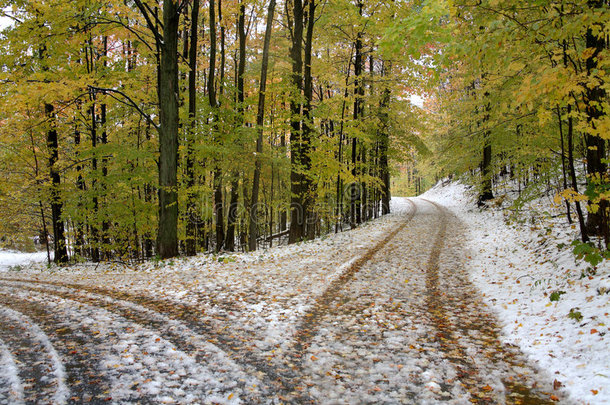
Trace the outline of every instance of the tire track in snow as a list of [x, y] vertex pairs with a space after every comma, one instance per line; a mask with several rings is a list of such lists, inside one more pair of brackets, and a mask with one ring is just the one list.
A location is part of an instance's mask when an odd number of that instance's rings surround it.
[[421, 318], [418, 303], [424, 302], [421, 295], [425, 285], [425, 275], [422, 270], [429, 253], [430, 245], [426, 239], [428, 229], [424, 226], [419, 203], [407, 228], [398, 233], [371, 258], [336, 295], [319, 324], [319, 328], [302, 360], [303, 376], [309, 392], [319, 403], [328, 404], [346, 403], [375, 404], [406, 403], [410, 404], [435, 403], [437, 398], [426, 394], [421, 374], [431, 362], [419, 353], [415, 347], [417, 339], [432, 330]]
[[317, 298], [308, 311], [306, 311], [298, 328], [294, 345], [294, 350], [296, 354], [303, 353], [307, 348], [313, 336], [317, 333], [318, 321], [328, 312], [331, 305], [337, 298], [338, 292], [343, 289], [346, 284], [350, 282], [362, 267], [366, 263], [401, 231], [406, 227], [417, 211], [416, 206], [410, 200], [406, 200], [412, 205], [412, 210], [407, 214], [407, 218], [400, 224], [393, 229], [386, 237], [371, 248], [363, 255], [351, 261], [349, 265], [339, 277], [332, 281], [329, 287], [325, 290], [323, 294]]
[[406, 227], [417, 212], [417, 207], [412, 201], [407, 200], [411, 207], [405, 219], [391, 231], [387, 236], [365, 252], [362, 256], [350, 260], [344, 270], [315, 301], [303, 315], [301, 321], [297, 327], [291, 350], [285, 356], [284, 361], [286, 370], [290, 370], [288, 378], [295, 381], [289, 383], [297, 389], [291, 391], [284, 390], [286, 400], [298, 403], [311, 403], [315, 401], [304, 394], [305, 388], [299, 380], [303, 372], [304, 355], [319, 329], [321, 320], [334, 310], [331, 305], [338, 300], [340, 291], [349, 283], [365, 264], [371, 260], [375, 254], [381, 250], [402, 230]]
[[[484, 371], [469, 353], [466, 343], [477, 346], [477, 354], [482, 353], [491, 358], [493, 365], [508, 372], [529, 367], [524, 362], [520, 362], [515, 353], [509, 353], [501, 344], [499, 338], [499, 329], [490, 315], [483, 310], [475, 299], [476, 293], [470, 286], [466, 275], [455, 274], [455, 268], [443, 269], [440, 260], [445, 248], [447, 231], [450, 213], [442, 206], [429, 200], [421, 199], [435, 207], [439, 214], [438, 229], [426, 267], [426, 301], [427, 311], [437, 331], [433, 339], [441, 348], [444, 357], [456, 367], [461, 384], [472, 395], [471, 402], [482, 404], [492, 404], [498, 401], [520, 404], [554, 404], [547, 396], [535, 389], [536, 382], [527, 381], [525, 375], [517, 375], [522, 381], [517, 381], [511, 376], [502, 380], [505, 389], [504, 398], [494, 398], [493, 386], [486, 385]], [[458, 280], [459, 286], [452, 282], [449, 289], [441, 286], [440, 280], [444, 277]], [[472, 333], [478, 336], [473, 342], [466, 342]], [[469, 294], [462, 288], [467, 288]], [[482, 347], [482, 341], [486, 347]]]
[[201, 313], [201, 309], [186, 305], [139, 296], [135, 296], [128, 293], [78, 285], [26, 280], [0, 279], [1, 284], [14, 286], [19, 283], [22, 290], [44, 293], [98, 307], [117, 314], [139, 325], [157, 330], [162, 336], [181, 350], [194, 356], [198, 362], [209, 363], [211, 354], [221, 360], [224, 366], [219, 368], [229, 368], [241, 383], [243, 393], [254, 395], [248, 402], [257, 402], [259, 389], [272, 396], [274, 390], [279, 390], [278, 381], [282, 381], [284, 377], [281, 372], [270, 366], [267, 360], [253, 353], [248, 341], [242, 339], [226, 330], [227, 324], [215, 325], [200, 319], [197, 315]]
[[[206, 338], [246, 370], [248, 374], [258, 376], [264, 384], [261, 388], [267, 395], [273, 397], [274, 392], [278, 395], [280, 400], [299, 390], [299, 376], [292, 367], [278, 367], [277, 363], [267, 356], [254, 353], [255, 348], [249, 340], [249, 336], [239, 336], [240, 331], [234, 331], [226, 330], [231, 323], [226, 317], [214, 315], [215, 320], [202, 319], [196, 315], [203, 310], [196, 307], [170, 301], [132, 294], [126, 292], [97, 287], [92, 287], [76, 284], [7, 278], [0, 278], [4, 282], [12, 283], [17, 282], [23, 282], [26, 289], [34, 289], [33, 285], [42, 286], [48, 290], [49, 286], [57, 288], [72, 288], [72, 292], [54, 290], [52, 294], [91, 303], [92, 297], [77, 296], [85, 293], [96, 294], [104, 300], [111, 300], [102, 303], [98, 301], [94, 304], [115, 312], [119, 311], [124, 316], [135, 322], [151, 325], [152, 319], [141, 311], [133, 309], [133, 305], [138, 306], [142, 309], [166, 316], [170, 319], [174, 320], [178, 319], [190, 328]], [[350, 260], [346, 270], [339, 277], [346, 282], [355, 275], [355, 265], [361, 266], [368, 259], [383, 245], [392, 238], [387, 236], [383, 241], [367, 251], [364, 256]], [[126, 310], [116, 306], [117, 302], [131, 304], [132, 308]], [[185, 340], [178, 337], [171, 341], [184, 348]], [[398, 226], [391, 233], [395, 235], [408, 221]], [[305, 402], [313, 402], [301, 393], [298, 397]], [[338, 279], [334, 279], [331, 285], [337, 285]], [[407, 216], [411, 217], [415, 212], [410, 212]], [[233, 306], [233, 302], [228, 302], [229, 307]], [[158, 330], [164, 330], [159, 325]]]
[[[101, 373], [111, 384], [107, 398], [121, 402], [158, 403], [177, 396], [178, 403], [197, 403], [204, 399], [211, 403], [235, 402], [241, 399], [250, 402], [257, 402], [256, 398], [249, 397], [246, 392], [234, 389], [239, 381], [252, 383], [253, 379], [234, 370], [228, 376], [225, 370], [215, 374], [209, 371], [210, 359], [210, 351], [204, 352], [206, 346], [208, 350], [213, 345], [202, 343], [193, 348], [191, 353], [185, 353], [162, 336], [149, 329], [149, 325], [134, 323], [105, 309], [91, 304], [92, 298], [81, 300], [72, 300], [41, 289], [32, 289], [22, 285], [16, 293], [20, 299], [30, 299], [59, 311], [74, 325], [79, 324], [77, 328], [85, 330], [87, 336], [100, 336], [88, 351], [97, 357]], [[180, 329], [179, 322], [166, 319], [166, 330]], [[190, 335], [180, 335], [180, 341], [188, 341], [190, 346], [197, 337]], [[231, 369], [231, 365], [225, 361], [219, 368]], [[91, 325], [96, 330], [89, 330], [84, 324]], [[118, 305], [108, 300], [109, 305]], [[200, 354], [196, 360], [194, 354]]]
[[[11, 301], [7, 302], [3, 299], [0, 303], [0, 319], [3, 326], [1, 336], [12, 346], [19, 349], [24, 364], [31, 367], [33, 371], [30, 375], [22, 368], [19, 373], [34, 379], [35, 385], [27, 388], [28, 396], [34, 395], [34, 402], [48, 402], [56, 404], [67, 404], [70, 392], [66, 384], [66, 374], [62, 359], [54, 347], [46, 333], [28, 316], [7, 306]], [[32, 348], [30, 344], [34, 347], [38, 346], [44, 354], [35, 354], [31, 352]], [[13, 330], [23, 328], [23, 335], [16, 336]], [[48, 396], [46, 390], [53, 391], [48, 398], [42, 399], [38, 395]], [[47, 372], [54, 377], [48, 380]], [[7, 297], [0, 294], [0, 298]]]
[[[84, 327], [75, 328], [70, 324], [65, 314], [58, 314], [51, 303], [52, 299], [47, 298], [42, 300], [37, 299], [30, 294], [19, 294], [14, 288], [0, 285], [0, 304], [9, 305], [27, 316], [39, 326], [42, 331], [46, 334], [60, 356], [65, 374], [65, 383], [70, 392], [68, 403], [80, 403], [102, 401], [108, 400], [108, 395], [104, 395], [110, 386], [100, 376], [100, 370], [95, 365], [95, 346], [103, 343], [92, 329]], [[23, 372], [30, 373], [34, 371], [30, 364]]]
[[0, 403], [5, 404], [11, 404], [20, 405], [25, 404], [23, 388], [16, 362], [8, 348], [2, 339], [0, 339], [0, 370], [3, 370], [0, 376]]

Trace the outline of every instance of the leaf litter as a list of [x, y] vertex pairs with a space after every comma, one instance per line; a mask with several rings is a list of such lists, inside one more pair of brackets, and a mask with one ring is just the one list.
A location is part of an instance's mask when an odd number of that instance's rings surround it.
[[135, 268], [107, 264], [47, 270], [36, 266], [18, 274], [4, 273], [0, 285], [2, 294], [28, 300], [65, 319], [67, 329], [95, 333], [104, 343], [90, 342], [91, 368], [108, 387], [108, 400], [118, 403], [149, 401], [168, 403], [278, 403], [282, 402], [347, 403], [548, 403], [556, 397], [568, 401], [569, 392], [563, 387], [553, 390], [553, 379], [524, 356], [516, 346], [504, 342], [494, 316], [471, 283], [464, 237], [466, 225], [444, 208], [422, 199], [393, 199], [393, 213], [353, 230], [317, 240], [253, 253], [225, 254], [221, 257], [204, 256], [142, 265]]

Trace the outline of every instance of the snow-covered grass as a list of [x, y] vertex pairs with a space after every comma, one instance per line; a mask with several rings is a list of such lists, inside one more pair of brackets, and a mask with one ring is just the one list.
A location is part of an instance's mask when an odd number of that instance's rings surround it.
[[518, 215], [510, 219], [509, 211], [490, 204], [490, 208], [482, 210], [476, 207], [474, 195], [466, 185], [456, 182], [444, 186], [440, 183], [422, 196], [446, 206], [468, 225], [467, 244], [470, 252], [469, 270], [471, 280], [483, 294], [486, 302], [497, 314], [502, 324], [504, 342], [519, 346], [540, 368], [555, 376], [557, 386], [562, 385], [578, 403], [599, 404], [610, 403], [610, 351], [609, 328], [610, 296], [608, 287], [610, 283], [610, 267], [607, 261], [599, 265], [594, 272], [586, 271], [588, 264], [575, 260], [569, 244], [578, 237], [577, 229], [567, 224], [566, 217], [557, 216], [563, 207], [553, 207], [548, 198], [542, 198], [521, 209]]
[[20, 269], [29, 266], [34, 263], [41, 263], [47, 261], [47, 256], [46, 252], [27, 253], [9, 250], [4, 250], [0, 249], [0, 272], [7, 271], [11, 269]]

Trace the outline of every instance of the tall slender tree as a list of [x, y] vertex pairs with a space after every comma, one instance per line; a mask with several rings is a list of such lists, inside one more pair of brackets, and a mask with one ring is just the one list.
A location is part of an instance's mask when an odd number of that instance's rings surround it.
[[249, 224], [249, 231], [248, 248], [251, 252], [257, 249], [258, 228], [258, 205], [260, 184], [261, 170], [262, 164], [261, 160], [263, 149], [263, 139], [265, 111], [265, 102], [267, 83], [267, 78], [269, 59], [269, 52], [276, 2], [275, 0], [270, 0], [268, 5], [266, 25], [262, 57], [257, 110], [257, 134], [255, 164], [252, 189]]
[[186, 211], [187, 215], [186, 236], [185, 253], [190, 256], [195, 255], [197, 251], [197, 245], [198, 237], [197, 233], [201, 220], [196, 210], [195, 194], [193, 190], [195, 183], [195, 153], [194, 149], [196, 126], [197, 128], [197, 67], [198, 45], [199, 0], [193, 0], [191, 11], [190, 42], [189, 57], [188, 96], [188, 108], [190, 124], [187, 131], [186, 148], [187, 152], [186, 162], [187, 204]]
[[291, 9], [287, 16], [291, 39], [290, 55], [292, 66], [292, 92], [290, 100], [290, 108], [291, 114], [290, 123], [291, 127], [290, 134], [291, 170], [290, 174], [291, 186], [290, 222], [289, 243], [294, 243], [305, 239], [305, 216], [308, 209], [307, 202], [310, 181], [308, 177], [308, 170], [310, 166], [309, 145], [307, 141], [307, 135], [303, 133], [302, 122], [302, 113], [303, 71], [303, 54], [304, 8], [302, 0], [293, 0]]
[[58, 133], [55, 127], [55, 116], [53, 104], [45, 103], [45, 114], [47, 118], [48, 125], [47, 134], [47, 145], [49, 152], [49, 166], [51, 182], [51, 188], [50, 195], [54, 243], [54, 261], [57, 263], [66, 263], [69, 259], [67, 251], [65, 236], [64, 220], [62, 216], [63, 204], [60, 193], [60, 185], [61, 181], [60, 172], [57, 166], [59, 155]]

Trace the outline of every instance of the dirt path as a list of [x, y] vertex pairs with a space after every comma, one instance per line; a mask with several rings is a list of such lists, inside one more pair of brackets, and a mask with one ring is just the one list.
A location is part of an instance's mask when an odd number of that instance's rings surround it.
[[309, 396], [322, 403], [480, 403], [551, 404], [548, 392], [551, 388], [514, 348], [503, 346], [498, 339], [499, 329], [467, 279], [461, 229], [462, 224], [442, 207], [424, 200], [416, 200], [413, 218], [388, 241], [375, 249], [346, 278], [318, 300], [300, 327], [302, 336], [297, 336], [297, 347], [303, 384]]
[[[242, 302], [196, 289], [187, 292], [184, 302], [145, 295], [140, 291], [97, 284], [84, 285], [57, 279], [35, 281], [11, 276], [0, 279], [0, 350], [0, 359], [11, 367], [0, 378], [0, 403], [80, 403], [84, 401], [95, 403], [239, 403], [479, 403], [546, 404], [551, 388], [547, 380], [514, 349], [500, 344], [498, 326], [467, 279], [462, 225], [449, 211], [431, 202], [415, 198], [408, 213], [396, 219], [387, 234], [354, 256], [340, 246], [336, 256], [352, 258], [303, 312], [287, 299], [275, 304], [300, 316], [285, 321], [285, 341], [268, 348], [265, 330], [252, 329], [247, 322], [252, 316]], [[252, 291], [269, 296], [275, 286], [256, 283]]]

